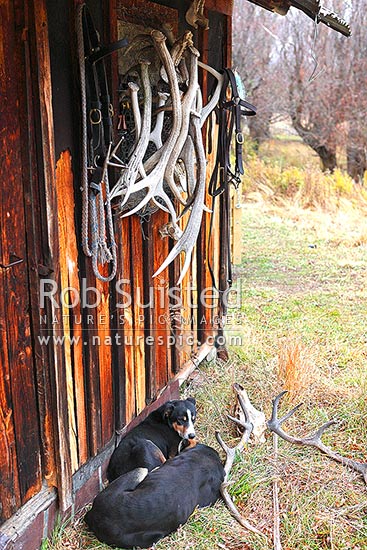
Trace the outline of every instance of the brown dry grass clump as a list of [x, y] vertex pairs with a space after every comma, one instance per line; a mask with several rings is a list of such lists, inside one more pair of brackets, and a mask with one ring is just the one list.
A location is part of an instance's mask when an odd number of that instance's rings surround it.
[[277, 359], [276, 370], [277, 376], [281, 386], [289, 392], [288, 396], [288, 401], [292, 403], [297, 400], [302, 399], [307, 390], [314, 384], [317, 376], [317, 370], [315, 360], [315, 351], [305, 344], [298, 338], [287, 337], [279, 341], [278, 355]]

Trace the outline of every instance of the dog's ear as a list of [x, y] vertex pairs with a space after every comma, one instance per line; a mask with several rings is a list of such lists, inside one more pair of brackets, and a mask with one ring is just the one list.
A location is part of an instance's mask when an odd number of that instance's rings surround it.
[[194, 406], [196, 405], [196, 401], [195, 398], [191, 397], [189, 397], [188, 396], [187, 401], [191, 402]]
[[174, 409], [174, 404], [170, 401], [169, 401], [163, 405], [162, 415], [165, 419], [170, 417]]

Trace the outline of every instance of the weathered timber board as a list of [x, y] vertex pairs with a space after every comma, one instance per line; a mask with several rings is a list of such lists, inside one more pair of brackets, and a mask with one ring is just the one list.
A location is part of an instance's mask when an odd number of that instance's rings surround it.
[[[2, 31], [0, 39], [1, 74], [1, 108], [2, 122], [1, 140], [2, 176], [7, 185], [0, 204], [2, 255], [0, 260], [3, 265], [11, 264], [18, 260], [21, 262], [9, 268], [0, 268], [1, 283], [3, 298], [7, 353], [3, 354], [5, 361], [4, 367], [7, 371], [6, 381], [8, 396], [3, 396], [8, 403], [4, 410], [5, 415], [2, 427], [5, 431], [8, 456], [5, 460], [5, 478], [9, 478], [9, 466], [14, 467], [15, 463], [13, 455], [16, 451], [18, 477], [15, 471], [14, 499], [10, 499], [10, 507], [19, 502], [24, 503], [41, 488], [40, 437], [36, 392], [36, 384], [30, 326], [28, 286], [28, 273], [23, 183], [29, 175], [22, 165], [21, 151], [27, 144], [27, 135], [22, 132], [17, 105], [26, 103], [26, 92], [24, 80], [18, 78], [18, 74], [25, 74], [25, 63], [22, 36], [22, 29], [25, 24], [24, 15], [21, 10], [15, 12], [11, 1], [1, 3], [1, 19]], [[16, 442], [7, 439], [14, 435], [12, 424], [16, 435]], [[20, 495], [16, 495], [19, 487]]]
[[[45, 0], [34, 0], [33, 7], [35, 49], [37, 62], [37, 69], [38, 108], [40, 123], [39, 131], [42, 138], [39, 154], [40, 178], [42, 182], [42, 191], [41, 195], [44, 201], [44, 220], [43, 237], [44, 265], [52, 271], [52, 277], [59, 285], [58, 240], [57, 202], [55, 178], [54, 131], [53, 119], [50, 56], [48, 37], [48, 20]], [[46, 350], [50, 374], [50, 381], [52, 409], [52, 425], [55, 441], [55, 455], [58, 496], [61, 511], [66, 511], [72, 505], [71, 464], [68, 436], [67, 398], [65, 372], [63, 367], [64, 361], [62, 346], [50, 346]], [[45, 311], [48, 318], [56, 318], [60, 327], [62, 322], [60, 310], [48, 302]], [[61, 336], [63, 332], [55, 330], [56, 334]]]
[[74, 216], [75, 215], [73, 177], [70, 152], [66, 151], [61, 154], [56, 166], [56, 183], [58, 202], [59, 237], [60, 241], [60, 271], [62, 288], [70, 287], [76, 291], [70, 291], [69, 303], [75, 303], [72, 308], [67, 307], [66, 302], [63, 306], [63, 327], [65, 338], [65, 357], [67, 382], [69, 433], [73, 473], [88, 458], [84, 381], [82, 332], [80, 300], [75, 300], [76, 294], [81, 292], [78, 273], [78, 254]]
[[150, 278], [147, 282], [153, 289], [154, 303], [152, 329], [152, 335], [154, 338], [155, 347], [154, 345], [155, 354], [154, 359], [156, 387], [157, 392], [165, 386], [169, 378], [168, 374], [170, 355], [167, 344], [170, 333], [169, 308], [167, 292], [170, 284], [169, 279], [169, 269], [164, 270], [161, 274], [153, 279], [151, 277], [160, 266], [168, 255], [169, 251], [169, 243], [167, 238], [162, 238], [159, 231], [161, 227], [168, 222], [168, 215], [163, 212], [156, 212], [152, 218], [152, 230], [150, 238], [151, 245], [153, 248], [153, 264]]
[[132, 216], [131, 221], [131, 284], [133, 292], [133, 333], [134, 337], [133, 341], [135, 390], [136, 402], [136, 414], [138, 414], [144, 409], [146, 402], [145, 354], [145, 328], [144, 285], [143, 246], [143, 238], [140, 220], [137, 216]]
[[131, 218], [122, 219], [121, 225], [122, 229], [122, 235], [121, 240], [123, 244], [125, 251], [123, 255], [123, 265], [124, 283], [121, 288], [125, 294], [119, 298], [120, 303], [123, 307], [120, 309], [121, 321], [123, 325], [124, 364], [125, 374], [125, 414], [126, 422], [129, 422], [135, 416], [136, 410], [135, 377], [135, 360], [133, 344], [134, 334], [133, 306], [132, 302], [133, 290], [131, 261], [132, 263], [131, 252], [131, 241], [133, 237], [131, 229]]

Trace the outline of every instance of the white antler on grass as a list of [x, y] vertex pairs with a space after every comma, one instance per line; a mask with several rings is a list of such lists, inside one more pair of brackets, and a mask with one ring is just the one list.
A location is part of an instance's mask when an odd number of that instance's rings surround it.
[[[265, 414], [261, 411], [255, 408], [250, 401], [246, 390], [239, 384], [237, 384], [238, 389], [244, 402], [250, 420], [253, 426], [251, 437], [255, 445], [265, 443], [265, 432], [267, 428], [266, 419]], [[242, 409], [240, 406], [239, 410], [239, 414], [241, 421], [243, 417]]]
[[292, 436], [285, 432], [282, 428], [282, 424], [294, 414], [302, 405], [302, 403], [298, 405], [281, 418], [278, 418], [278, 408], [280, 400], [288, 391], [282, 391], [273, 401], [272, 414], [271, 418], [267, 423], [269, 429], [283, 439], [288, 442], [293, 444], [314, 447], [333, 460], [356, 471], [361, 474], [366, 484], [367, 484], [367, 463], [364, 463], [353, 460], [343, 456], [326, 446], [321, 439], [325, 431], [331, 426], [337, 424], [337, 420], [331, 420], [325, 423], [313, 434], [309, 436], [301, 438]]
[[229, 474], [232, 468], [235, 457], [238, 452], [242, 452], [247, 444], [252, 431], [253, 426], [250, 421], [248, 411], [245, 402], [241, 393], [242, 388], [238, 384], [234, 384], [233, 387], [236, 393], [238, 401], [243, 413], [243, 419], [239, 419], [232, 417], [228, 417], [243, 429], [243, 433], [239, 442], [235, 447], [229, 447], [223, 440], [219, 432], [217, 430], [216, 435], [217, 441], [224, 451], [226, 455], [226, 459], [224, 467], [225, 477], [221, 487], [221, 493], [224, 501], [230, 511], [232, 516], [245, 528], [252, 532], [265, 537], [263, 533], [253, 526], [242, 516], [232, 500], [228, 491], [228, 480]]

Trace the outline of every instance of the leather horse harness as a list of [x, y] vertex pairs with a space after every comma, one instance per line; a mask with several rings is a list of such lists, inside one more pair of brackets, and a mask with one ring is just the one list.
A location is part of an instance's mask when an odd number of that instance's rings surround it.
[[[222, 272], [219, 285], [216, 281], [212, 263], [208, 262], [209, 269], [211, 274], [213, 285], [221, 293], [226, 291], [232, 286], [231, 252], [230, 247], [231, 243], [230, 214], [230, 184], [237, 188], [241, 181], [241, 177], [244, 173], [242, 151], [244, 139], [241, 129], [241, 116], [256, 116], [256, 108], [242, 97], [244, 93], [242, 89], [242, 83], [238, 74], [227, 67], [223, 72], [224, 79], [216, 112], [218, 125], [218, 139], [216, 160], [209, 184], [208, 192], [212, 197], [212, 210], [214, 211], [216, 197], [222, 195], [221, 238], [221, 258], [220, 263]], [[233, 171], [231, 160], [231, 152], [233, 137], [235, 137], [234, 148], [235, 166]], [[210, 221], [209, 244], [212, 235], [214, 215]]]

